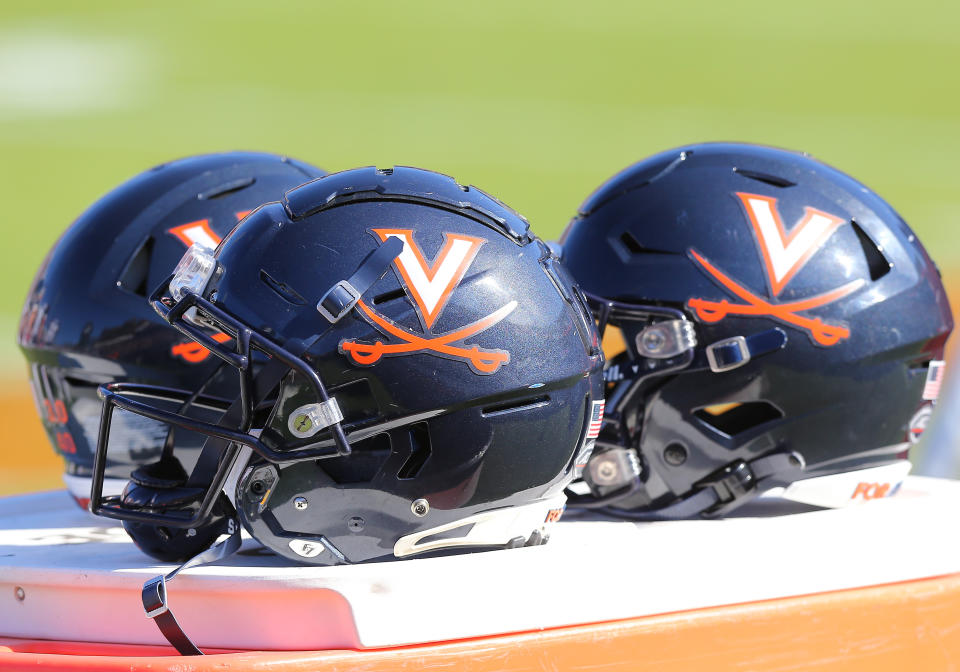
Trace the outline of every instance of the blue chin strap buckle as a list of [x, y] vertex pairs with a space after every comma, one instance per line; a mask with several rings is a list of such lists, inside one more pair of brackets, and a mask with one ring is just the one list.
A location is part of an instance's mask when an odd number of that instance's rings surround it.
[[720, 373], [738, 368], [750, 362], [753, 358], [773, 352], [783, 348], [787, 341], [787, 334], [779, 328], [775, 328], [749, 336], [736, 336], [722, 340], [706, 346], [705, 350], [710, 369], [716, 373]]

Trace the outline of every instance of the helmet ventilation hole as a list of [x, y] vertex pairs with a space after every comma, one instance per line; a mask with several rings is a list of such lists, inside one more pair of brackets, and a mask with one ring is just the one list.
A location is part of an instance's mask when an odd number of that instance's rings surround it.
[[621, 235], [620, 240], [629, 251], [634, 254], [639, 254], [643, 253], [644, 249], [642, 246], [630, 232], [625, 232]]
[[196, 196], [200, 200], [211, 200], [224, 197], [228, 195], [242, 190], [252, 185], [256, 182], [256, 178], [252, 177], [247, 177], [231, 181], [200, 193]]
[[796, 183], [784, 178], [760, 172], [735, 167], [732, 171], [747, 178], [780, 188], [786, 188], [796, 186]]
[[621, 235], [619, 240], [630, 254], [636, 255], [653, 254], [675, 254], [675, 253], [663, 250], [656, 249], [643, 246], [630, 231], [624, 231]]
[[401, 298], [405, 295], [405, 291], [402, 287], [397, 289], [374, 296], [372, 300], [373, 305], [379, 305], [396, 299]]
[[481, 412], [484, 417], [488, 417], [507, 414], [515, 412], [535, 409], [549, 404], [550, 398], [546, 395], [542, 395], [537, 397], [511, 401], [506, 403], [484, 408]]
[[883, 254], [881, 249], [869, 236], [855, 220], [851, 220], [851, 225], [861, 245], [869, 270], [871, 281], [875, 281], [889, 273], [893, 265]]
[[154, 243], [153, 237], [148, 237], [129, 260], [117, 282], [117, 286], [121, 289], [143, 297], [147, 296], [148, 289], [147, 284]]

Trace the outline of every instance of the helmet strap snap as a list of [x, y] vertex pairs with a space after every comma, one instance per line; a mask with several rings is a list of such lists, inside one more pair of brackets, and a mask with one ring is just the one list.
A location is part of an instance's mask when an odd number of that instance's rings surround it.
[[241, 544], [240, 526], [231, 518], [230, 523], [230, 536], [219, 543], [202, 552], [167, 574], [155, 577], [144, 583], [142, 590], [141, 597], [146, 616], [154, 621], [161, 633], [174, 648], [182, 655], [204, 655], [184, 631], [168, 605], [166, 585], [176, 577], [181, 571], [220, 560], [231, 555], [239, 549]]
[[783, 348], [787, 341], [787, 334], [779, 328], [775, 328], [747, 336], [736, 336], [722, 340], [706, 346], [705, 351], [710, 369], [715, 373], [721, 373], [738, 368], [746, 364], [756, 357], [774, 352]]

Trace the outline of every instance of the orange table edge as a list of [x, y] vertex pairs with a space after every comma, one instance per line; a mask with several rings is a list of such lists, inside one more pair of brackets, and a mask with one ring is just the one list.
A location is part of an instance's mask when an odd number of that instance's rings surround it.
[[647, 617], [450, 642], [363, 651], [235, 652], [188, 658], [170, 655], [171, 650], [164, 647], [88, 644], [0, 638], [0, 670], [134, 670], [169, 670], [178, 672], [242, 670], [409, 672], [442, 668], [459, 672], [502, 672], [575, 670], [612, 672], [646, 670], [902, 670], [934, 670], [960, 667], [960, 574], [908, 582]]

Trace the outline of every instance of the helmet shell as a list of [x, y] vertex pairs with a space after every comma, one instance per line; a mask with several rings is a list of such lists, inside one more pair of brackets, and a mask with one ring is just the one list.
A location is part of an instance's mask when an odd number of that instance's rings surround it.
[[[602, 398], [602, 361], [592, 320], [566, 272], [518, 214], [474, 187], [462, 187], [446, 176], [413, 168], [363, 168], [324, 177], [289, 192], [283, 202], [266, 205], [243, 221], [216, 251], [219, 275], [207, 292], [232, 317], [296, 351], [309, 342], [303, 356], [337, 400], [354, 451], [348, 456], [272, 465], [254, 461], [240, 482], [236, 498], [241, 519], [252, 535], [276, 551], [297, 561], [328, 562], [329, 557], [307, 558], [289, 547], [290, 538], [326, 538], [352, 562], [392, 555], [398, 538], [476, 515], [557, 497], [573, 476], [575, 457], [586, 443], [590, 411]], [[404, 251], [351, 311], [333, 324], [317, 310], [317, 302], [337, 283], [348, 278], [392, 235], [404, 239]], [[313, 400], [309, 387], [292, 372], [281, 385], [274, 415], [260, 438], [278, 443], [296, 440], [289, 426], [298, 409]], [[427, 500], [430, 512], [420, 517], [412, 508], [416, 501]], [[297, 508], [298, 497], [309, 502], [309, 508]]]
[[[230, 152], [182, 158], [147, 170], [109, 192], [78, 217], [55, 244], [35, 276], [22, 312], [17, 340], [28, 364], [31, 383], [43, 426], [55, 450], [65, 458], [67, 481], [76, 485], [76, 497], [85, 499], [101, 413], [96, 385], [109, 381], [143, 382], [189, 390], [204, 388], [210, 394], [221, 392], [218, 360], [165, 324], [148, 305], [146, 298], [172, 271], [191, 242], [215, 245], [242, 217], [262, 203], [279, 198], [285, 190], [325, 173], [320, 168], [269, 153]], [[167, 427], [131, 414], [118, 414], [107, 477], [125, 482], [133, 468], [157, 459], [168, 436]], [[181, 452], [189, 469], [193, 449], [199, 448], [199, 438], [183, 432], [176, 440], [188, 449]]]
[[[639, 451], [647, 473], [649, 491], [632, 503], [637, 507], [661, 505], [690, 492], [695, 483], [725, 465], [778, 450], [797, 450], [807, 462], [806, 476], [817, 476], [883, 464], [904, 457], [911, 420], [920, 409], [930, 360], [940, 360], [954, 323], [937, 267], [906, 223], [882, 198], [851, 177], [804, 154], [754, 145], [718, 143], [686, 146], [647, 158], [611, 178], [584, 202], [562, 236], [563, 261], [587, 295], [628, 304], [675, 307], [695, 321], [699, 347], [780, 328], [787, 337], [783, 347], [726, 372], [712, 372], [702, 355], [688, 369], [644, 381], [625, 408], [607, 410], [633, 419], [629, 442]], [[628, 332], [627, 360], [640, 361], [630, 337]]]

